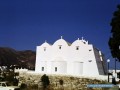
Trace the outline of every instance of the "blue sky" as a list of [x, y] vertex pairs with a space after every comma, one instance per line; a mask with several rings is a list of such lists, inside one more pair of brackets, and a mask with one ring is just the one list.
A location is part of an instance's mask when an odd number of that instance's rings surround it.
[[47, 42], [52, 44], [58, 39], [59, 39], [61, 35], [67, 41], [71, 43], [78, 38], [85, 37], [83, 38], [87, 40], [92, 44], [103, 52], [107, 59], [110, 55], [110, 51], [108, 45], [108, 39], [109, 41], [111, 27], [110, 24], [113, 14], [113, 12], [117, 10], [116, 5], [120, 4], [120, 0], [1, 0], [0, 3], [0, 46], [3, 47], [9, 47], [13, 48], [17, 50], [36, 50], [36, 46], [40, 45], [46, 40], [48, 41]]

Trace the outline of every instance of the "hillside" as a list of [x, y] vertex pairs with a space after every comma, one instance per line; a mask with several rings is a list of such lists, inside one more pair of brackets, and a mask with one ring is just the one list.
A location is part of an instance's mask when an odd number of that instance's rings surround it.
[[34, 69], [35, 65], [35, 61], [36, 55], [35, 51], [28, 50], [22, 51], [18, 51], [11, 48], [5, 47], [0, 47], [0, 65], [6, 65], [4, 66], [8, 65], [7, 66], [13, 65], [17, 65], [21, 67], [29, 68], [30, 69]]
[[[48, 77], [50, 81], [50, 84], [47, 90], [119, 90], [117, 89], [101, 88], [87, 88], [87, 85], [90, 84], [107, 84], [109, 83], [105, 80], [103, 80], [99, 77], [95, 78], [97, 77], [92, 77], [78, 76], [79, 77], [75, 76], [66, 75], [62, 75], [58, 74], [60, 75], [54, 74], [55, 75], [51, 74], [47, 74]], [[44, 74], [39, 74], [27, 73], [21, 72], [19, 75], [20, 78], [19, 79], [20, 82], [24, 82], [24, 84], [26, 84], [28, 90], [42, 90], [42, 87], [41, 78], [43, 75]], [[61, 79], [63, 83], [59, 83], [61, 82]]]

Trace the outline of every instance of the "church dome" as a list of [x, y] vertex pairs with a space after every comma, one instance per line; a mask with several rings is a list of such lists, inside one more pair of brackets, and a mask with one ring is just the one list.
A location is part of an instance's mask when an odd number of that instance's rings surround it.
[[52, 45], [50, 44], [45, 41], [41, 46], [44, 47], [48, 47]]
[[84, 45], [88, 44], [88, 41], [85, 41], [82, 37], [81, 41], [79, 38], [73, 42], [72, 45], [73, 46], [77, 46]]
[[61, 39], [59, 39], [52, 45], [61, 45], [70, 46], [71, 44], [70, 43], [66, 41], [61, 37]]

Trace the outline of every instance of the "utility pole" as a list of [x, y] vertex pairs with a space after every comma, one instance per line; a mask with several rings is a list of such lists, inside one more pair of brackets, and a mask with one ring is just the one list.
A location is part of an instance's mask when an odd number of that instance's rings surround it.
[[109, 81], [109, 65], [110, 59], [107, 60], [108, 66], [108, 83]]

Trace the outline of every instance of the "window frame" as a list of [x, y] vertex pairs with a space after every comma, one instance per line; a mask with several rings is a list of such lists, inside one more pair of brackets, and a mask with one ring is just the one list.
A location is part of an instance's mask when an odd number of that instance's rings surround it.
[[44, 71], [44, 67], [43, 68], [42, 66], [41, 71]]
[[46, 51], [46, 47], [44, 47], [44, 51]]
[[58, 45], [60, 50], [61, 48], [62, 50], [62, 45]]
[[57, 67], [55, 67], [55, 72], [57, 72]]
[[76, 46], [76, 50], [79, 50], [79, 46]]

